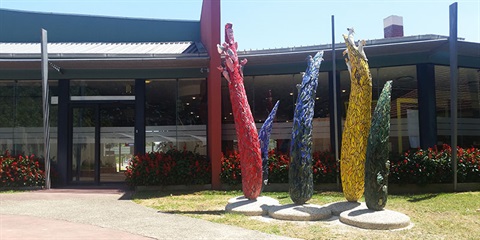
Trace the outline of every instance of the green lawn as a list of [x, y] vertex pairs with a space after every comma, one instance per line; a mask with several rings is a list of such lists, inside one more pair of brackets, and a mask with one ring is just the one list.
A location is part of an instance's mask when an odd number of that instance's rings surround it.
[[[480, 212], [476, 210], [480, 208], [480, 192], [449, 193], [407, 195], [389, 195], [386, 209], [397, 211], [408, 215], [414, 224], [413, 228], [389, 231], [383, 230], [367, 230], [345, 225], [331, 219], [320, 221], [305, 222], [283, 221], [259, 217], [250, 217], [238, 214], [225, 213], [224, 208], [230, 198], [242, 196], [241, 191], [209, 191], [187, 192], [169, 192], [147, 191], [145, 192], [137, 192], [134, 196], [134, 201], [139, 204], [154, 208], [164, 212], [184, 215], [219, 223], [228, 224], [272, 234], [307, 239], [441, 239], [480, 239]], [[343, 194], [336, 192], [315, 193], [313, 197], [308, 203], [321, 205], [338, 201], [344, 201]], [[292, 203], [287, 192], [267, 192], [262, 194], [279, 200], [281, 204]]]

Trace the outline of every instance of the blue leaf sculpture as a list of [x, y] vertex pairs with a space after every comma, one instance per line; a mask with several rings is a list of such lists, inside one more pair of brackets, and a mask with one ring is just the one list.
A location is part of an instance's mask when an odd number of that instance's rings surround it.
[[[260, 147], [262, 159], [262, 174], [263, 186], [267, 185], [268, 181], [268, 148], [272, 127], [273, 121], [275, 117], [278, 108], [279, 102], [278, 100], [275, 105], [272, 109], [264, 123], [261, 128], [259, 133]], [[263, 192], [263, 188], [262, 186], [262, 190]]]
[[295, 204], [303, 204], [311, 198], [313, 194], [312, 150], [312, 123], [314, 112], [314, 107], [316, 91], [318, 84], [318, 79], [319, 69], [323, 58], [323, 51], [319, 51], [313, 58], [309, 56], [307, 68], [301, 84], [294, 114], [294, 119], [290, 152], [289, 181], [289, 193], [292, 200]]

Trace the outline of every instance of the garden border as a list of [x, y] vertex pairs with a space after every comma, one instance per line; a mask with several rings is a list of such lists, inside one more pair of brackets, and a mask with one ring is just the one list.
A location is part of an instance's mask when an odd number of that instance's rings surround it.
[[[424, 185], [414, 184], [389, 184], [389, 194], [409, 194], [430, 193], [453, 192], [453, 183], [441, 183], [437, 184], [428, 184]], [[211, 184], [206, 184], [204, 185], [180, 185], [158, 186], [139, 186], [135, 187], [135, 191], [189, 191], [212, 190]], [[457, 192], [474, 191], [480, 191], [480, 183], [457, 183]], [[289, 183], [274, 183], [268, 185], [263, 189], [266, 192], [289, 191]], [[329, 183], [325, 184], [318, 184], [314, 185], [314, 191], [341, 191], [340, 185], [336, 183]], [[224, 191], [233, 190], [241, 190], [241, 185], [231, 185], [223, 184], [220, 189]]]

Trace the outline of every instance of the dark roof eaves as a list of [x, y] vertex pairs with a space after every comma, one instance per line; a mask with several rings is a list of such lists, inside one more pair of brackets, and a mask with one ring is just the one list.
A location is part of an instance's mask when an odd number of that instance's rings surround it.
[[[49, 60], [61, 61], [82, 60], [147, 60], [170, 59], [177, 59], [200, 58], [209, 58], [208, 54], [202, 53], [197, 54], [193, 53], [188, 54], [182, 53], [184, 54], [49, 54]], [[0, 61], [36, 61], [41, 58], [41, 54], [0, 54]]]

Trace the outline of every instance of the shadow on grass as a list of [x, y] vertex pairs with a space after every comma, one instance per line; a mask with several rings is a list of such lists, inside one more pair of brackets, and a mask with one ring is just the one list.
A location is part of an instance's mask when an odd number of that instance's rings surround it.
[[426, 195], [415, 196], [411, 196], [410, 199], [406, 200], [409, 202], [418, 202], [426, 200], [432, 199], [440, 195], [438, 194], [424, 194]]
[[138, 191], [133, 193], [132, 195], [132, 199], [135, 200], [142, 200], [154, 198], [165, 198], [177, 196], [193, 195], [210, 196], [210, 195], [215, 196], [231, 196], [231, 197], [240, 195], [243, 194], [239, 191], [229, 191], [207, 190], [191, 190], [169, 191], [156, 191], [151, 190], [147, 191]]
[[153, 198], [159, 198], [175, 196], [187, 195], [195, 193], [199, 191], [142, 191], [138, 192], [135, 192], [133, 195], [133, 199], [137, 199], [141, 200]]
[[173, 210], [171, 211], [157, 211], [157, 213], [177, 214], [189, 214], [206, 215], [221, 215], [225, 214], [225, 211], [223, 210], [217, 210], [199, 211], [187, 211]]

